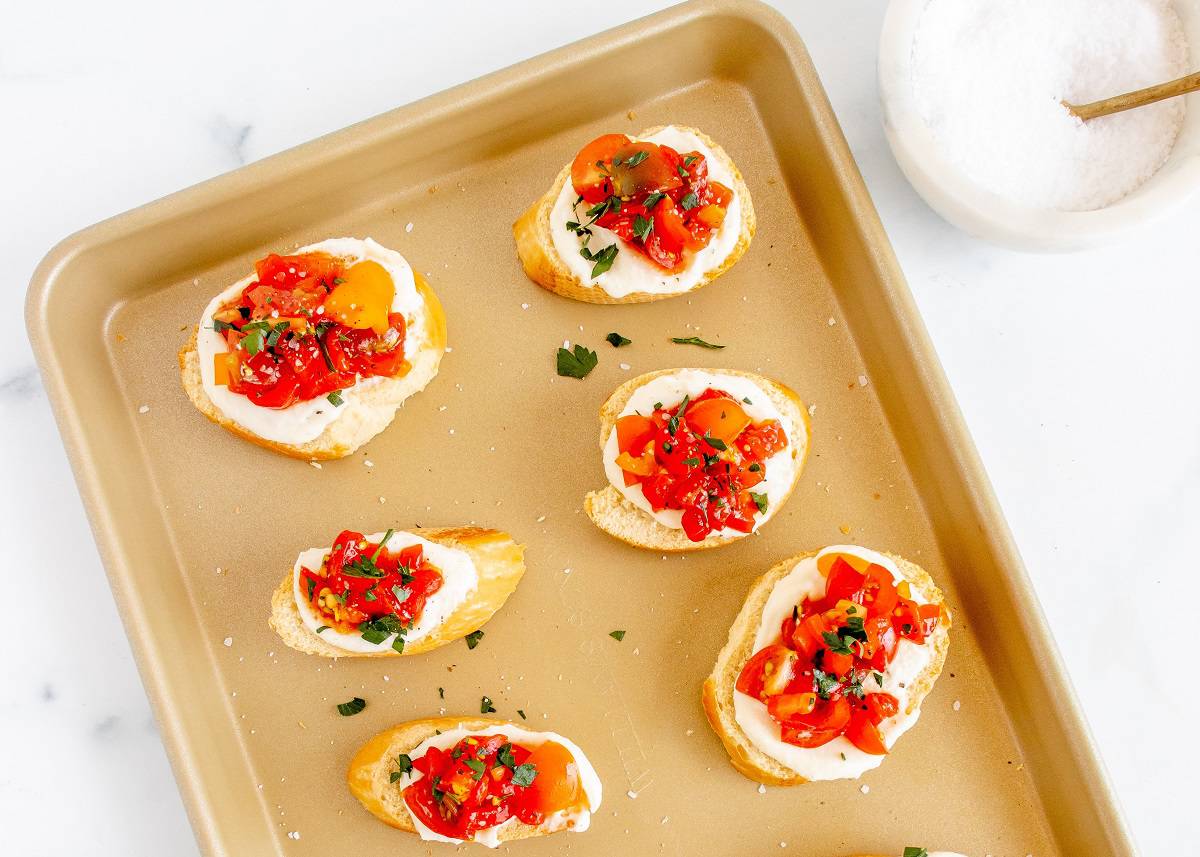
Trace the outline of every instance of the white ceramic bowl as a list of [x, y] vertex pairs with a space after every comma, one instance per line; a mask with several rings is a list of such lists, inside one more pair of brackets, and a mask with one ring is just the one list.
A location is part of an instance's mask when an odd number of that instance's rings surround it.
[[[912, 81], [914, 41], [922, 13], [930, 0], [890, 0], [882, 31], [878, 65], [879, 83], [885, 132], [897, 162], [917, 192], [946, 220], [974, 236], [1017, 249], [1031, 251], [1069, 251], [1108, 243], [1177, 208], [1200, 188], [1200, 93], [1189, 95], [1185, 122], [1169, 159], [1153, 177], [1132, 193], [1106, 208], [1082, 212], [1044, 210], [1015, 204], [973, 183], [959, 168], [944, 158], [918, 111]], [[1191, 48], [1191, 68], [1200, 68], [1200, 0], [1175, 0]]]

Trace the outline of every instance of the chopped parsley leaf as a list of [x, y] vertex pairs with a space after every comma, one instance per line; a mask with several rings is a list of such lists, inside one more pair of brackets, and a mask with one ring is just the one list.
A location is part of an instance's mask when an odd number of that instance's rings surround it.
[[596, 353], [579, 344], [575, 344], [573, 352], [561, 347], [557, 350], [556, 361], [557, 374], [564, 377], [585, 378], [596, 366], [598, 362], [598, 357]]
[[760, 513], [765, 513], [768, 508], [768, 497], [766, 493], [749, 492], [751, 497], [758, 509]]
[[618, 641], [623, 641], [627, 632], [624, 630], [615, 630], [610, 632], [609, 636]]
[[339, 407], [344, 404], [344, 399], [337, 390], [328, 393], [326, 397], [328, 401], [336, 407]]
[[536, 779], [537, 773], [536, 766], [530, 763], [525, 763], [516, 767], [513, 772], [512, 783], [518, 786], [528, 787]]
[[353, 716], [365, 709], [366, 703], [364, 699], [355, 696], [353, 699], [347, 702], [336, 705], [338, 713], [342, 716]]
[[484, 714], [497, 712], [490, 698], [484, 695], [481, 699], [480, 711]]
[[476, 630], [465, 637], [469, 649], [473, 650], [477, 646], [484, 636], [484, 632], [481, 630]]
[[727, 346], [710, 343], [695, 336], [689, 337], [673, 337], [669, 340], [675, 344], [694, 345], [709, 349], [718, 350], [723, 349]]
[[616, 349], [625, 345], [631, 344], [631, 340], [616, 332], [611, 332], [606, 336], [606, 340]]

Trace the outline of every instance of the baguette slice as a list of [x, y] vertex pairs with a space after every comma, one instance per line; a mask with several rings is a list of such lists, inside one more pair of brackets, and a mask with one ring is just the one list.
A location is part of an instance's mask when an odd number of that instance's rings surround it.
[[[439, 717], [411, 721], [381, 732], [364, 744], [350, 762], [347, 779], [349, 789], [368, 811], [387, 824], [400, 830], [416, 833], [416, 828], [401, 792], [390, 780], [396, 756], [407, 753], [437, 733], [458, 729], [476, 731], [495, 726], [511, 726], [516, 725], [499, 719], [479, 717]], [[498, 839], [503, 842], [547, 835], [554, 831], [515, 821], [498, 832]]]
[[203, 386], [197, 349], [197, 328], [193, 328], [191, 337], [178, 354], [183, 388], [196, 408], [210, 420], [236, 435], [265, 448], [302, 460], [330, 460], [346, 457], [389, 426], [402, 402], [424, 389], [437, 374], [446, 343], [446, 323], [443, 309], [433, 290], [419, 273], [414, 272], [416, 287], [426, 304], [427, 341], [417, 352], [408, 357], [409, 372], [394, 378], [384, 378], [367, 390], [347, 401], [341, 414], [314, 439], [295, 445], [263, 438], [224, 414], [212, 401]]
[[333, 645], [311, 631], [304, 623], [293, 594], [293, 572], [289, 571], [272, 596], [269, 623], [289, 647], [305, 653], [331, 657], [399, 657], [423, 653], [460, 639], [482, 627], [503, 605], [516, 588], [525, 571], [523, 558], [524, 548], [504, 532], [474, 527], [421, 529], [412, 531], [430, 541], [467, 551], [479, 572], [478, 587], [441, 625], [428, 635], [405, 645], [403, 654], [388, 647], [372, 653], [352, 652]]
[[[700, 542], [692, 542], [681, 529], [674, 529], [663, 525], [629, 500], [612, 484], [586, 494], [584, 505], [585, 512], [596, 526], [606, 533], [633, 546], [661, 552], [683, 552], [715, 548], [738, 540], [745, 536], [725, 537], [714, 535]], [[793, 481], [787, 496], [793, 491], [803, 470], [811, 444], [811, 427], [808, 410], [797, 394], [789, 388], [777, 382], [752, 373], [728, 369], [700, 369], [700, 371], [746, 378], [756, 383], [768, 396], [777, 409], [800, 429], [800, 435], [788, 438], [797, 460]], [[600, 408], [600, 449], [604, 450], [616, 422], [635, 390], [657, 377], [682, 371], [676, 368], [651, 372], [629, 380], [616, 389]]]
[[[818, 551], [811, 551], [794, 556], [775, 565], [752, 585], [746, 601], [731, 628], [728, 640], [718, 657], [712, 673], [702, 686], [702, 703], [709, 722], [728, 752], [733, 767], [752, 780], [772, 786], [793, 786], [808, 782], [805, 778], [759, 749], [752, 743], [736, 721], [734, 703], [735, 684], [744, 665], [755, 652], [754, 645], [764, 607], [775, 585], [789, 573], [800, 560], [817, 555]], [[932, 688], [943, 667], [950, 638], [943, 623], [926, 645], [933, 645], [933, 658], [911, 686], [906, 711], [910, 713], [917, 708]], [[944, 604], [944, 596], [927, 571], [900, 556], [883, 553], [892, 560], [913, 589], [931, 603]]]
[[[707, 271], [694, 287], [684, 291], [661, 294], [645, 292], [635, 292], [623, 297], [613, 297], [599, 285], [590, 285], [580, 280], [564, 263], [553, 243], [550, 218], [556, 202], [565, 184], [570, 181], [571, 163], [563, 168], [546, 194], [539, 199], [514, 223], [513, 230], [519, 258], [526, 273], [534, 282], [552, 292], [580, 301], [598, 304], [622, 304], [650, 302], [678, 296], [694, 291], [711, 282], [739, 261], [749, 247], [756, 229], [756, 219], [749, 191], [737, 167], [722, 147], [698, 129], [685, 126], [674, 126], [698, 137], [729, 170], [734, 180], [733, 190], [741, 199], [741, 221], [738, 241], [729, 254], [714, 267]], [[641, 132], [638, 136], [641, 140], [661, 130], [665, 126], [657, 126]]]

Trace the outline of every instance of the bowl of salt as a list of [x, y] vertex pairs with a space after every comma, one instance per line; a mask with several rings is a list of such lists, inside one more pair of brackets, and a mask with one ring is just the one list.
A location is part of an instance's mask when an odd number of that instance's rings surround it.
[[973, 235], [1011, 248], [1029, 251], [1071, 251], [1113, 242], [1184, 204], [1200, 187], [1200, 94], [1187, 95], [1084, 122], [1069, 112], [1067, 104], [1083, 104], [1182, 77], [1200, 68], [1200, 0], [890, 0], [881, 38], [878, 73], [885, 131], [898, 164], [919, 194], [946, 220]]

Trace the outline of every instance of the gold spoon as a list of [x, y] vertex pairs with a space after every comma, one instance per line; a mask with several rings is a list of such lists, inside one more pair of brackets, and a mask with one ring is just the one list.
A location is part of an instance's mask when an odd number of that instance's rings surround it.
[[1200, 91], [1200, 71], [1178, 79], [1132, 92], [1081, 105], [1074, 105], [1064, 101], [1063, 105], [1075, 116], [1084, 121], [1129, 110], [1154, 103], [1169, 98], [1193, 92]]

